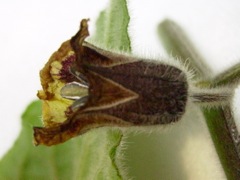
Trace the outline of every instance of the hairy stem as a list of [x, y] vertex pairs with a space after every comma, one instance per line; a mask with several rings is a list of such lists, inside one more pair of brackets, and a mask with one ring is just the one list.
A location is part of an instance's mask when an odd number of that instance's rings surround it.
[[[223, 107], [219, 106], [218, 108], [202, 108], [206, 121], [208, 127], [216, 149], [218, 155], [221, 162], [223, 168], [228, 179], [240, 179], [240, 167], [239, 150], [239, 146], [236, 142], [236, 137], [236, 133], [232, 133], [237, 131], [233, 118], [230, 104]], [[194, 74], [195, 78], [206, 79], [212, 76], [207, 66], [205, 66], [201, 57], [192, 46], [190, 42], [179, 26], [175, 23], [169, 20], [165, 20], [164, 22], [160, 24], [158, 28], [160, 36], [166, 49], [169, 53], [179, 57], [182, 62], [186, 65], [186, 59], [189, 59], [189, 69], [197, 72]], [[201, 84], [205, 87], [216, 87], [216, 85], [222, 85], [226, 83], [236, 82], [239, 78], [239, 64], [219, 76], [214, 80], [209, 79], [206, 83]], [[201, 86], [200, 82], [197, 86]]]

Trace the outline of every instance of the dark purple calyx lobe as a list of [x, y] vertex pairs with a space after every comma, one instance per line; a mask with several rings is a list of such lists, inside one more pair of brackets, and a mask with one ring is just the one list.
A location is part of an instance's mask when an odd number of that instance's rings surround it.
[[175, 67], [163, 64], [155, 63], [151, 63], [144, 61], [135, 62], [112, 66], [113, 67], [104, 67], [88, 65], [88, 69], [100, 75], [105, 78], [109, 79], [138, 94], [139, 98], [102, 110], [98, 110], [98, 112], [105, 113], [122, 119], [126, 121], [129, 121], [137, 125], [167, 124], [179, 120], [185, 111], [185, 108], [187, 100], [188, 86], [185, 74], [180, 70]]

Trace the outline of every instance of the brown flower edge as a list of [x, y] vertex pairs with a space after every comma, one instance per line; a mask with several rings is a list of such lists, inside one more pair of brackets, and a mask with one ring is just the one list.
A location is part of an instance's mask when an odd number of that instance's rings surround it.
[[89, 34], [88, 29], [87, 18], [81, 21], [80, 29], [75, 36], [62, 44], [58, 51], [54, 53], [44, 67], [40, 72], [41, 83], [43, 90], [38, 91], [38, 96], [43, 102], [43, 121], [44, 127], [34, 127], [34, 144], [37, 145], [41, 144], [49, 146], [62, 143], [73, 137], [80, 135], [92, 129], [104, 126], [116, 126], [120, 127], [133, 126], [141, 126], [172, 123], [180, 119], [184, 113], [187, 100], [188, 86], [185, 73], [176, 67], [165, 64], [148, 61], [104, 50], [96, 47], [84, 41]]

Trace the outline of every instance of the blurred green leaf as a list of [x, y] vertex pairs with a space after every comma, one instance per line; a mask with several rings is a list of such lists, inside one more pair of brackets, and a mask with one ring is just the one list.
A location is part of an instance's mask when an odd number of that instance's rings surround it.
[[10, 150], [3, 158], [0, 162], [0, 179], [8, 180], [15, 179], [21, 179], [25, 180], [32, 179], [67, 179], [71, 180], [84, 179], [88, 180], [97, 179], [110, 179], [108, 180], [117, 179], [121, 179], [120, 177], [114, 161], [116, 149], [120, 142], [122, 137], [122, 134], [118, 129], [113, 132], [104, 128], [92, 131], [81, 136], [73, 139], [63, 144], [51, 147], [40, 146], [38, 147], [34, 147], [32, 141], [32, 126], [38, 124], [39, 124], [39, 119], [41, 115], [41, 104], [38, 100], [29, 105], [22, 117], [22, 130], [14, 145]]
[[159, 36], [168, 54], [178, 59], [182, 64], [187, 65], [188, 69], [192, 71], [196, 76], [206, 79], [208, 79], [211, 72], [211, 71], [207, 65], [206, 65], [201, 56], [196, 50], [193, 44], [187, 37], [187, 36], [183, 30], [174, 21], [167, 19], [165, 20], [159, 24], [158, 29]]
[[237, 86], [239, 84], [240, 78], [240, 63], [237, 64], [231, 68], [220, 74], [216, 77], [214, 78], [213, 83], [214, 86]]

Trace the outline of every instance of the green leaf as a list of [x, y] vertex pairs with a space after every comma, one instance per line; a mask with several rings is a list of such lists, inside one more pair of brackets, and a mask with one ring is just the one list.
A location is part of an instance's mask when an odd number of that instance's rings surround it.
[[117, 179], [121, 179], [115, 164], [114, 160], [116, 152], [116, 148], [121, 141], [122, 133], [118, 130], [111, 131], [104, 128], [92, 131], [81, 136], [73, 139], [63, 144], [51, 147], [40, 146], [38, 147], [34, 147], [32, 141], [32, 126], [38, 124], [39, 124], [39, 119], [41, 115], [41, 104], [38, 100], [30, 104], [22, 117], [22, 130], [14, 145], [10, 150], [3, 158], [0, 163], [0, 179], [24, 179], [22, 180], [31, 179], [67, 179], [71, 180], [82, 179], [110, 179], [108, 180]]
[[237, 64], [231, 68], [220, 74], [218, 76], [214, 78], [213, 82], [214, 86], [231, 86], [229, 85], [237, 86], [239, 84], [240, 78], [240, 63]]
[[111, 49], [120, 51], [129, 52], [131, 51], [130, 39], [128, 33], [128, 26], [130, 18], [128, 13], [127, 4], [126, 0], [111, 0], [109, 6], [106, 10], [101, 12], [96, 24], [97, 24], [96, 33], [95, 37], [92, 39], [97, 42], [98, 42], [105, 47]]

